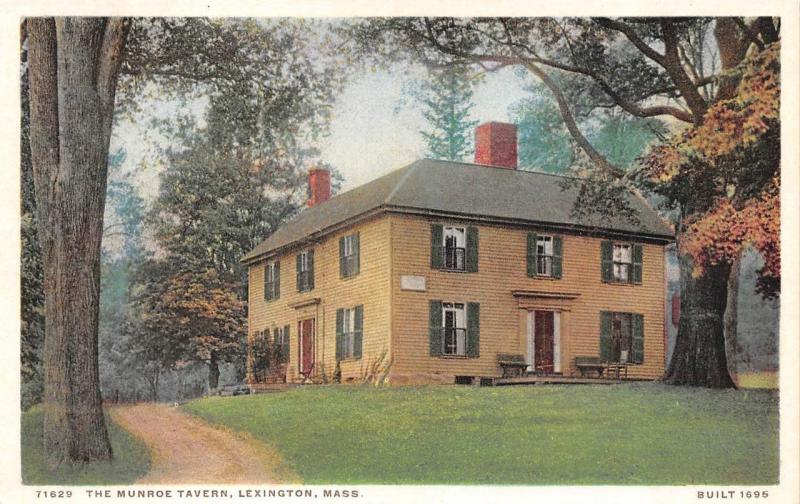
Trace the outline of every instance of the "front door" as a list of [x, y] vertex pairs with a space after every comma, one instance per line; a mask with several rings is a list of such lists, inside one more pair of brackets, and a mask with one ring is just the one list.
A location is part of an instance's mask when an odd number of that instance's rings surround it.
[[550, 311], [546, 311], [536, 310], [534, 316], [534, 367], [536, 372], [551, 373], [554, 371], [554, 312]]
[[306, 376], [311, 374], [314, 364], [314, 319], [307, 319], [299, 322], [298, 327], [300, 349], [299, 354], [299, 367], [300, 373]]

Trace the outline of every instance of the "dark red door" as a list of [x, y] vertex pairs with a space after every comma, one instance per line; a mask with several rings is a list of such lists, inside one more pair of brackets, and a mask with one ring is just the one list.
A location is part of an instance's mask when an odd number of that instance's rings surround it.
[[554, 311], [535, 311], [535, 361], [534, 363], [536, 371], [549, 373], [553, 372], [554, 354]]
[[314, 336], [314, 319], [307, 319], [299, 322], [299, 336], [300, 350], [299, 354], [300, 362], [300, 373], [306, 375], [311, 374], [314, 363], [314, 350], [313, 346]]

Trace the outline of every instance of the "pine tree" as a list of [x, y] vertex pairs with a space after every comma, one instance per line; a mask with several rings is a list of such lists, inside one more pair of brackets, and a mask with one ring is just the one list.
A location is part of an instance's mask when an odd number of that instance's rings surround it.
[[472, 152], [472, 139], [473, 129], [479, 121], [470, 120], [470, 112], [474, 105], [472, 100], [475, 78], [466, 67], [450, 67], [443, 70], [431, 71], [429, 80], [422, 84], [418, 96], [423, 106], [423, 115], [428, 123], [428, 129], [421, 131], [426, 143], [426, 156], [436, 159], [460, 161]]

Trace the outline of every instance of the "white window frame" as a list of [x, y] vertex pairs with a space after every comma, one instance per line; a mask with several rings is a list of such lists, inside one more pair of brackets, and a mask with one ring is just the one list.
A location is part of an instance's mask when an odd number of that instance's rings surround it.
[[354, 357], [354, 346], [355, 324], [355, 308], [344, 308], [343, 311], [342, 338], [342, 359], [345, 359]]
[[[633, 273], [633, 245], [630, 243], [614, 242], [612, 245], [612, 277], [615, 282], [629, 282]], [[627, 249], [627, 254], [622, 253]]]
[[301, 258], [301, 273], [304, 273], [309, 271], [308, 260], [308, 254], [310, 250], [311, 249], [305, 249], [307, 250], [303, 250], [300, 254]]
[[[553, 273], [553, 246], [554, 240], [553, 235], [536, 235], [535, 253], [536, 259], [536, 276], [552, 277]], [[540, 252], [540, 245], [542, 249]]]
[[[442, 302], [442, 355], [447, 356], [466, 357], [466, 343], [467, 318], [466, 303], [462, 302]], [[448, 349], [447, 339], [446, 324], [448, 312], [453, 312], [455, 326], [451, 327], [457, 329], [455, 345], [451, 345]]]
[[354, 275], [355, 263], [355, 249], [353, 244], [355, 236], [355, 234], [351, 234], [343, 237], [343, 251], [342, 251], [344, 266], [343, 276], [348, 278]]

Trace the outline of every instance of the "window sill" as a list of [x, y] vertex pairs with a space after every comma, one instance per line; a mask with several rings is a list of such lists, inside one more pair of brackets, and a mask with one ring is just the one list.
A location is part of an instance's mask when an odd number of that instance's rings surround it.
[[352, 279], [357, 277], [360, 275], [357, 273], [355, 274], [354, 274], [347, 276], [340, 275], [340, 280], [344, 280], [344, 281]]
[[604, 281], [601, 283], [613, 285], [628, 286], [632, 287], [644, 285], [643, 284], [642, 282], [633, 282], [635, 283], [624, 281]]
[[540, 280], [555, 281], [562, 280], [564, 276], [560, 277], [555, 277], [551, 275], [550, 276], [542, 275], [535, 275], [529, 276], [531, 275], [527, 276], [532, 279]]
[[430, 268], [435, 271], [440, 271], [450, 273], [472, 273], [464, 269], [460, 269], [440, 268]]
[[341, 359], [337, 362], [342, 363], [356, 362], [361, 360], [361, 357], [349, 357]]
[[465, 355], [440, 355], [437, 357], [441, 359], [452, 360], [464, 360], [469, 359], [469, 357]]

